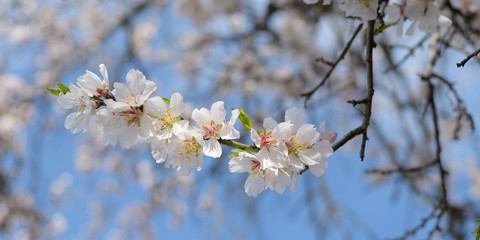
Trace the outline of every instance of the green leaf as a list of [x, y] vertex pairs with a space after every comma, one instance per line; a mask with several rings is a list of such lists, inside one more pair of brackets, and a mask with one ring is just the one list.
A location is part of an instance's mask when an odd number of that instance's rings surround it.
[[237, 153], [244, 152], [244, 150], [238, 149], [233, 149], [232, 152]]
[[238, 119], [239, 117], [239, 119], [248, 130], [250, 131], [253, 125], [252, 124], [252, 123], [241, 107], [238, 108], [240, 112]]
[[[472, 234], [476, 233], [476, 238], [474, 239], [479, 240], [480, 238], [480, 225], [478, 226], [477, 227], [473, 232], [470, 233]], [[480, 222], [480, 219], [478, 219], [473, 222]]]
[[228, 156], [230, 157], [228, 158], [238, 157], [238, 155], [232, 154]]
[[66, 86], [59, 82], [57, 82], [57, 84], [61, 91], [65, 94], [68, 92], [70, 92], [70, 89]]
[[169, 105], [170, 104], [170, 100], [168, 98], [162, 97], [163, 101]]
[[59, 96], [59, 94], [61, 91], [61, 90], [49, 88], [50, 87], [46, 87], [47, 90], [52, 94], [56, 96]]

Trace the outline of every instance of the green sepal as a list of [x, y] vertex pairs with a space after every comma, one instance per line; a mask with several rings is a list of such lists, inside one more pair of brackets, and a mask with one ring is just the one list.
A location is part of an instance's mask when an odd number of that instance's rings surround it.
[[166, 104], [167, 102], [168, 106], [170, 104], [170, 100], [169, 99], [165, 97], [161, 97]]
[[[251, 130], [253, 125], [249, 118], [245, 113], [241, 107], [238, 108], [238, 109], [240, 113], [238, 117], [238, 118], [249, 131]], [[234, 110], [233, 108], [230, 110]]]
[[59, 82], [57, 82], [57, 84], [60, 90], [65, 94], [68, 92], [70, 92], [70, 89], [66, 86]]
[[238, 157], [238, 155], [232, 154], [228, 156], [230, 157], [228, 158]]
[[52, 94], [56, 96], [59, 96], [59, 94], [61, 91], [61, 90], [49, 88], [50, 87], [46, 87], [47, 90]]

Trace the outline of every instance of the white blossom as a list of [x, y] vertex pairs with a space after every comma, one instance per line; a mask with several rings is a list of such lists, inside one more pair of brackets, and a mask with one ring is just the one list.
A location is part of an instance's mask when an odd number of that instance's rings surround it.
[[67, 109], [71, 109], [75, 110], [66, 117], [64, 125], [66, 129], [70, 129], [72, 133], [77, 133], [81, 131], [85, 132], [89, 126], [91, 118], [95, 114], [93, 106], [93, 103], [87, 93], [81, 88], [70, 83], [69, 87], [70, 91], [65, 94], [62, 91], [56, 101], [64, 108]]
[[173, 151], [169, 154], [165, 164], [166, 168], [172, 166], [177, 167], [177, 172], [181, 175], [185, 176], [190, 174], [192, 169], [196, 167], [199, 172], [202, 168], [203, 164], [203, 157], [202, 148], [205, 144], [199, 128], [188, 126], [175, 140], [174, 147]]
[[109, 88], [109, 84], [108, 73], [105, 65], [103, 64], [99, 64], [100, 72], [101, 73], [103, 77], [103, 81], [95, 74], [88, 70], [86, 70], [86, 73], [78, 78], [77, 80], [77, 84], [90, 96], [95, 96], [99, 98], [101, 98], [104, 92], [108, 90]]
[[150, 112], [152, 103], [147, 100], [156, 88], [155, 82], [146, 79], [140, 71], [131, 69], [127, 75], [127, 85], [116, 82], [114, 86], [113, 94], [116, 99], [107, 99], [103, 102], [107, 105], [107, 109], [102, 109], [97, 112], [97, 121], [104, 126], [104, 140], [105, 144], [110, 144], [115, 146], [118, 138], [121, 147], [127, 149], [137, 143], [139, 137], [147, 138], [151, 136], [154, 130], [153, 123], [153, 119], [146, 113]]
[[225, 122], [226, 112], [224, 108], [224, 101], [219, 101], [212, 104], [210, 111], [205, 108], [198, 109], [194, 109], [192, 113], [192, 119], [200, 126], [202, 130], [202, 134], [205, 139], [208, 139], [204, 148], [203, 149], [205, 155], [216, 158], [220, 157], [222, 153], [222, 149], [218, 140], [219, 139], [237, 139], [240, 137], [240, 133], [233, 127], [240, 113], [238, 109], [233, 110], [230, 121]]
[[265, 168], [262, 164], [258, 156], [250, 153], [244, 152], [240, 152], [238, 156], [232, 157], [229, 163], [229, 168], [231, 172], [235, 172], [239, 173], [246, 172], [250, 173], [244, 185], [247, 195], [255, 197], [265, 189], [270, 188], [271, 190], [275, 189], [279, 193], [283, 193], [285, 190], [285, 185], [290, 185], [291, 181], [290, 177], [284, 169], [272, 168]]

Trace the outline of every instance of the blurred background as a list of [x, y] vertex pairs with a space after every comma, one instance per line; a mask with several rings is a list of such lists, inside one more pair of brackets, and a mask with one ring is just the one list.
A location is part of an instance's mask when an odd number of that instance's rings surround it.
[[[480, 123], [479, 79], [480, 67], [478, 59], [473, 58], [461, 69], [455, 65], [480, 47], [480, 0], [450, 0], [442, 2], [442, 12], [453, 21], [452, 26], [441, 31], [435, 48], [438, 52], [434, 73], [442, 78], [432, 79], [439, 120], [442, 164], [448, 173], [443, 180], [437, 164], [428, 165], [436, 154], [435, 133], [428, 101], [429, 89], [422, 77], [427, 71], [431, 35], [417, 30], [413, 36], [397, 37], [392, 26], [375, 36], [376, 46], [373, 57], [375, 92], [364, 162], [359, 157], [361, 136], [354, 138], [329, 157], [327, 173], [319, 179], [307, 171], [300, 177], [297, 192], [286, 191], [283, 195], [267, 190], [254, 199], [245, 195], [243, 186], [247, 175], [230, 173], [228, 167], [230, 148], [225, 147], [221, 159], [204, 159], [204, 169], [187, 177], [178, 176], [176, 171], [155, 163], [147, 146], [139, 145], [127, 151], [118, 147], [103, 147], [101, 127], [94, 123], [86, 133], [72, 134], [62, 126], [68, 111], [63, 110], [44, 87], [55, 87], [56, 81], [68, 85], [89, 70], [99, 75], [98, 64], [106, 63], [111, 83], [124, 81], [129, 69], [138, 69], [157, 84], [156, 96], [169, 97], [173, 91], [180, 92], [191, 109], [210, 106], [215, 101], [224, 100], [226, 108], [242, 107], [259, 129], [264, 118], [270, 116], [281, 122], [286, 108], [297, 107], [304, 111], [307, 122], [318, 126], [325, 120], [327, 129], [336, 131], [339, 139], [362, 123], [363, 106], [346, 102], [366, 98], [365, 27], [361, 28], [350, 49], [325, 83], [307, 100], [301, 94], [312, 90], [330, 70], [362, 21], [345, 17], [336, 5], [306, 4], [301, 0], [145, 0], [62, 0], [0, 0], [0, 239], [322, 239], [473, 239], [474, 220], [480, 217], [480, 136], [474, 127]], [[242, 131], [242, 142], [252, 144], [246, 129], [238, 122], [236, 128]], [[448, 207], [439, 207], [443, 185], [447, 189]], [[383, 13], [388, 1], [381, 1], [379, 12]]]

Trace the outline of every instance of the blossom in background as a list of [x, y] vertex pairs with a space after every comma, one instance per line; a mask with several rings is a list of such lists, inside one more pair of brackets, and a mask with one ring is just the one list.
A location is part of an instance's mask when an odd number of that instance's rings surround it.
[[396, 25], [396, 33], [397, 37], [401, 37], [403, 35], [403, 31], [404, 19], [405, 18], [404, 13], [405, 6], [403, 5], [397, 4], [395, 3], [390, 5], [386, 6], [385, 10], [385, 14], [389, 17], [388, 18], [389, 21], [393, 21]]
[[240, 134], [233, 126], [238, 118], [240, 113], [238, 109], [232, 110], [231, 120], [225, 123], [226, 112], [224, 108], [224, 101], [219, 101], [212, 104], [210, 111], [205, 108], [198, 109], [194, 109], [192, 113], [192, 119], [200, 126], [202, 130], [202, 134], [205, 139], [208, 139], [203, 149], [205, 155], [216, 158], [220, 157], [222, 153], [222, 149], [218, 139], [225, 139], [227, 140], [240, 138]]
[[345, 1], [341, 1], [339, 8], [340, 10], [345, 11], [345, 15], [348, 16], [355, 17], [359, 17], [363, 22], [367, 22], [367, 21], [376, 19], [377, 16], [378, 0], [343, 0]]
[[412, 25], [407, 30], [406, 34], [410, 36], [414, 33], [415, 27], [418, 27], [421, 31], [429, 33], [434, 33], [439, 25], [442, 28], [446, 28], [452, 24], [451, 20], [441, 14], [440, 10], [440, 6], [435, 2], [423, 0], [407, 0], [404, 12], [405, 16], [409, 19], [413, 21]]
[[121, 147], [127, 149], [137, 143], [139, 137], [148, 138], [154, 130], [153, 124], [153, 120], [149, 115], [145, 113], [150, 111], [152, 104], [147, 100], [156, 88], [155, 83], [146, 79], [140, 71], [131, 69], [127, 75], [127, 85], [116, 82], [112, 92], [115, 99], [105, 99], [106, 109], [100, 109], [97, 113], [97, 119], [104, 129], [104, 139], [105, 143], [115, 146], [118, 138]]
[[81, 131], [86, 131], [89, 125], [91, 119], [95, 112], [93, 110], [93, 103], [87, 93], [81, 88], [71, 83], [69, 86], [70, 92], [65, 93], [65, 94], [61, 92], [58, 97], [57, 101], [63, 108], [68, 109], [72, 109], [76, 111], [71, 113], [66, 117], [64, 124], [65, 128], [71, 130], [72, 133], [77, 133]]
[[240, 152], [238, 156], [232, 157], [229, 163], [229, 168], [231, 172], [241, 173], [246, 172], [250, 173], [244, 185], [247, 195], [255, 197], [265, 189], [270, 188], [271, 190], [275, 189], [278, 193], [283, 193], [285, 189], [285, 185], [290, 185], [292, 181], [291, 181], [290, 177], [283, 169], [273, 168], [267, 168], [263, 166], [257, 155], [251, 153], [245, 152]]

